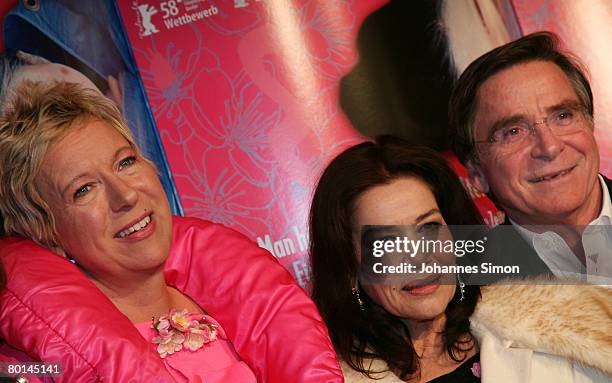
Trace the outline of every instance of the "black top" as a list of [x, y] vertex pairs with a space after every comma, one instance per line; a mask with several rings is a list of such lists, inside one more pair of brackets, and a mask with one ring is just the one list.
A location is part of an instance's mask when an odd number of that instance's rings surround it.
[[[429, 383], [477, 383], [481, 381], [480, 376], [480, 362], [479, 353], [477, 353], [463, 363], [456, 369], [449, 373], [436, 378], [430, 381]], [[473, 375], [475, 370], [479, 376]]]

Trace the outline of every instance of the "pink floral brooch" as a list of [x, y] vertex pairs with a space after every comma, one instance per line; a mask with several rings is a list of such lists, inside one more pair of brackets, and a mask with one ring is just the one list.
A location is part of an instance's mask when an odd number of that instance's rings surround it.
[[157, 334], [152, 340], [153, 344], [158, 344], [157, 350], [161, 358], [165, 357], [181, 350], [184, 348], [193, 351], [200, 349], [206, 344], [211, 342], [217, 339], [217, 325], [210, 323], [203, 314], [189, 313], [187, 309], [180, 310], [172, 309], [170, 313], [160, 316], [158, 320], [153, 319], [152, 327]]

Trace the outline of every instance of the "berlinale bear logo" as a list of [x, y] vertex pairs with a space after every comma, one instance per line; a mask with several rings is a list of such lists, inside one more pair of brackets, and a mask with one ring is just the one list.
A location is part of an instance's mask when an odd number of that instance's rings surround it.
[[148, 4], [140, 4], [134, 3], [132, 8], [138, 11], [138, 15], [136, 24], [139, 28], [139, 35], [141, 38], [160, 32], [156, 27], [151, 21], [152, 16], [159, 12], [155, 7]]

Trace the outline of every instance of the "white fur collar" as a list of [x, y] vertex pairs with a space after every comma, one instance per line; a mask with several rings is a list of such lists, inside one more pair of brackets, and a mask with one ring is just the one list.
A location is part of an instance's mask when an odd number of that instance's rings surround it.
[[608, 374], [612, 374], [612, 310], [612, 289], [600, 286], [586, 285], [565, 285], [551, 284], [549, 280], [540, 278], [531, 280], [526, 284], [520, 281], [506, 282], [495, 285], [482, 287], [482, 297], [471, 319], [471, 330], [477, 338], [484, 332], [488, 332], [499, 338], [509, 342], [510, 347], [525, 348], [544, 353], [560, 356], [598, 369]]

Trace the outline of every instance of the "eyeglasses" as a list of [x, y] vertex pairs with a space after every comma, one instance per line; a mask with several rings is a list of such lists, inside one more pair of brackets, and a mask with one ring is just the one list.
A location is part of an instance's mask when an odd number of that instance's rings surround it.
[[522, 143], [528, 136], [536, 134], [536, 126], [546, 124], [549, 128], [556, 136], [560, 136], [572, 134], [582, 130], [585, 125], [586, 113], [583, 107], [578, 105], [572, 105], [563, 107], [553, 111], [547, 115], [545, 119], [532, 122], [522, 118], [504, 123], [492, 130], [488, 139], [474, 142], [481, 143], [508, 145], [516, 145]]

